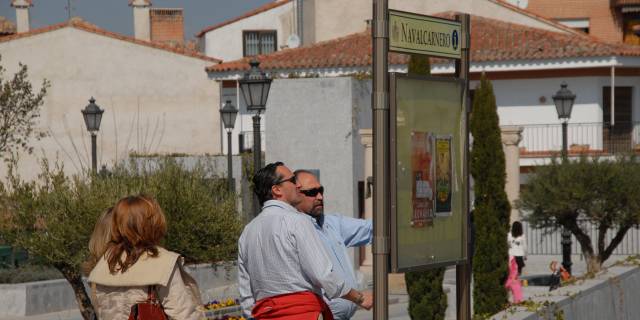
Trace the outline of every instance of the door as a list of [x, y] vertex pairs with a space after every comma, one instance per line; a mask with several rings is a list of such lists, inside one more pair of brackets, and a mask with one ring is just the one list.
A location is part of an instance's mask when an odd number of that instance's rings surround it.
[[611, 119], [611, 87], [603, 87], [603, 143], [604, 151], [608, 153], [629, 152], [633, 149], [632, 133], [633, 129], [632, 114], [632, 87], [615, 87], [615, 105], [614, 114], [615, 120], [613, 125]]

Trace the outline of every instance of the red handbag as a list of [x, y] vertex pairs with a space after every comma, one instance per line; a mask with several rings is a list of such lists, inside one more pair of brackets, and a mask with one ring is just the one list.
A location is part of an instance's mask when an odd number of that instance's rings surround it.
[[164, 312], [164, 310], [158, 298], [156, 286], [149, 286], [147, 300], [143, 302], [135, 303], [131, 308], [130, 314], [128, 320], [168, 320], [168, 318]]

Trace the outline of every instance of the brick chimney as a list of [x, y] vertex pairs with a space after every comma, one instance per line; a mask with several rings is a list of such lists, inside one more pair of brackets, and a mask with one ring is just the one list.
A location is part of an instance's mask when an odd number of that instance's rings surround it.
[[129, 6], [133, 7], [134, 31], [134, 37], [139, 40], [150, 41], [150, 13], [151, 0], [129, 0]]
[[184, 43], [184, 32], [183, 9], [179, 8], [153, 8], [150, 13], [151, 21], [151, 41], [156, 42], [163, 43], [175, 46], [182, 46]]
[[10, 5], [16, 9], [16, 17], [17, 33], [29, 32], [30, 28], [30, 18], [29, 7], [33, 6], [32, 0], [12, 0]]

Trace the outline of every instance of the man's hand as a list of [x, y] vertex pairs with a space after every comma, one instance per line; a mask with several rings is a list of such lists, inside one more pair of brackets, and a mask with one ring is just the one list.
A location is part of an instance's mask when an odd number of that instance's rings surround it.
[[373, 306], [373, 292], [371, 291], [366, 291], [362, 292], [364, 300], [363, 301], [359, 306], [367, 310], [370, 310]]

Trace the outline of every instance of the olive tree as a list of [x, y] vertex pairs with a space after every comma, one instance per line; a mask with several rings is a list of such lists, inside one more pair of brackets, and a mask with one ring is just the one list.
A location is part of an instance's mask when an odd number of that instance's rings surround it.
[[[635, 157], [621, 156], [612, 160], [583, 157], [574, 161], [560, 161], [554, 158], [549, 165], [537, 167], [527, 185], [521, 192], [518, 207], [527, 213], [526, 219], [535, 227], [568, 228], [580, 244], [582, 252], [586, 260], [588, 272], [597, 272], [624, 238], [628, 230], [640, 223], [640, 164]], [[597, 232], [596, 239], [592, 239], [580, 220], [587, 220], [595, 225]], [[613, 232], [613, 237], [607, 242], [607, 232]]]
[[80, 311], [85, 319], [92, 319], [95, 313], [82, 282], [81, 265], [88, 255], [88, 243], [91, 233], [99, 215], [123, 196], [141, 193], [149, 194], [157, 199], [167, 218], [168, 232], [162, 245], [183, 255], [190, 263], [223, 261], [235, 258], [237, 238], [242, 228], [235, 207], [235, 197], [226, 191], [226, 185], [223, 180], [212, 175], [205, 165], [200, 165], [188, 171], [176, 160], [166, 159], [140, 165], [134, 162], [118, 166], [109, 174], [101, 176], [91, 174], [68, 176], [60, 166], [50, 167], [47, 161], [43, 161], [43, 168], [38, 180], [26, 182], [15, 174], [15, 163], [11, 164], [6, 184], [0, 184], [0, 233], [5, 235], [11, 244], [21, 247], [60, 271], [73, 288]]

